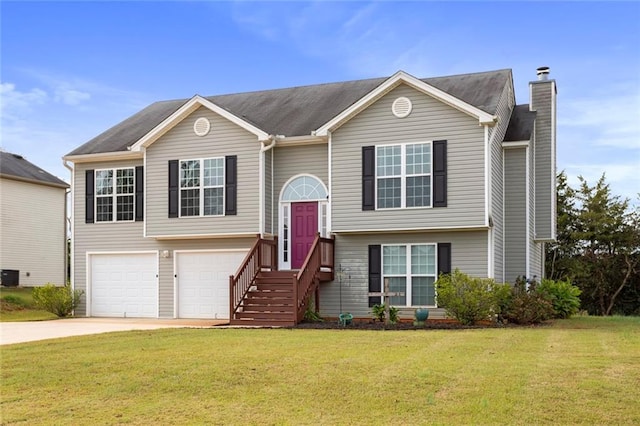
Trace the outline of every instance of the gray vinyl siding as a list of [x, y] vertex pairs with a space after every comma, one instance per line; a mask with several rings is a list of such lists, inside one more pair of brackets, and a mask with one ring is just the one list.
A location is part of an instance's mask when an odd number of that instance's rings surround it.
[[540, 243], [536, 242], [532, 239], [530, 242], [530, 278], [536, 277], [539, 282], [544, 276], [544, 270], [543, 266], [544, 256], [544, 243]]
[[274, 148], [274, 196], [273, 200], [274, 216], [274, 229], [278, 227], [279, 203], [282, 190], [287, 181], [294, 176], [301, 174], [309, 174], [314, 176], [321, 180], [328, 189], [328, 148], [326, 144], [314, 144], [316, 145], [278, 147]]
[[[333, 282], [321, 284], [320, 297], [320, 311], [323, 316], [330, 317], [336, 317], [340, 312], [340, 299], [342, 299], [342, 312], [350, 312], [357, 318], [370, 317], [370, 309], [368, 305], [368, 245], [376, 244], [451, 243], [452, 267], [474, 276], [486, 277], [488, 268], [487, 243], [488, 239], [486, 231], [461, 232], [413, 233], [382, 233], [373, 235], [345, 234], [337, 234], [335, 241], [335, 260], [337, 270], [342, 270], [344, 274], [341, 284], [338, 276]], [[413, 315], [413, 308], [401, 310], [404, 317], [409, 317]], [[443, 316], [442, 310], [434, 309], [431, 317]]]
[[[73, 282], [74, 288], [85, 292], [80, 305], [76, 310], [76, 315], [86, 316], [87, 266], [86, 253], [94, 251], [114, 252], [133, 251], [145, 251], [154, 250], [156, 246], [154, 240], [143, 238], [143, 222], [94, 223], [90, 224], [85, 223], [85, 170], [100, 169], [134, 167], [142, 165], [142, 160], [131, 160], [115, 162], [83, 163], [75, 165], [74, 179], [73, 212], [74, 227], [72, 237], [73, 251]], [[161, 306], [163, 302], [162, 296], [160, 302]]]
[[526, 169], [527, 165], [526, 158], [526, 148], [504, 150], [505, 162], [505, 177], [504, 181], [505, 197], [505, 244], [504, 248], [505, 258], [505, 282], [514, 282], [516, 277], [526, 275], [526, 239], [528, 215], [526, 209]]
[[264, 161], [265, 165], [264, 186], [264, 230], [266, 234], [273, 234], [277, 233], [277, 226], [273, 226], [274, 213], [273, 208], [274, 210], [273, 198], [274, 194], [273, 181], [273, 150], [265, 151], [265, 157]]
[[497, 282], [504, 282], [504, 260], [503, 256], [504, 240], [504, 226], [503, 209], [504, 205], [503, 170], [503, 151], [502, 144], [509, 122], [514, 105], [513, 90], [510, 80], [504, 87], [497, 109], [498, 122], [490, 131], [491, 150], [490, 215], [493, 221], [493, 226], [492, 231], [493, 235], [494, 259], [493, 276]]
[[75, 175], [73, 205], [74, 213], [74, 226], [73, 245], [74, 249], [73, 266], [73, 280], [74, 288], [85, 291], [81, 304], [76, 311], [76, 315], [83, 316], [87, 313], [86, 299], [87, 281], [87, 252], [109, 252], [114, 253], [170, 250], [170, 258], [159, 257], [159, 317], [170, 318], [174, 316], [174, 250], [208, 250], [231, 249], [249, 249], [254, 241], [254, 237], [242, 238], [198, 239], [184, 240], [159, 240], [143, 237], [143, 222], [126, 222], [85, 224], [85, 170], [94, 169], [120, 167], [133, 167], [143, 164], [140, 160], [103, 163], [79, 164], [75, 165]]
[[[146, 204], [146, 231], [148, 236], [177, 236], [250, 233], [257, 234], [259, 230], [259, 155], [260, 145], [256, 136], [205, 108], [201, 107], [170, 130], [147, 149], [145, 169]], [[168, 218], [168, 161], [221, 157], [237, 154], [237, 215], [175, 218]], [[204, 137], [196, 136], [193, 130], [194, 121], [201, 116], [210, 119], [211, 131]]]
[[[396, 230], [422, 228], [471, 227], [485, 225], [485, 193], [484, 130], [477, 120], [431, 97], [405, 85], [400, 85], [335, 131], [332, 136], [332, 230], [337, 231], [378, 230]], [[431, 141], [447, 139], [447, 162], [448, 208], [428, 208], [362, 211], [362, 146]], [[407, 118], [398, 119], [391, 112], [392, 102], [402, 95], [412, 100], [413, 110]]]
[[555, 234], [554, 229], [556, 221], [554, 216], [555, 210], [555, 181], [556, 177], [555, 162], [555, 127], [551, 124], [555, 124], [555, 119], [552, 115], [552, 111], [555, 111], [555, 84], [552, 80], [547, 81], [531, 82], [531, 101], [532, 109], [537, 111], [534, 130], [535, 180], [535, 189], [536, 239], [551, 240]]
[[528, 168], [530, 172], [530, 178], [528, 183], [529, 187], [529, 210], [527, 213], [529, 224], [529, 262], [530, 270], [529, 274], [532, 279], [535, 275], [539, 281], [543, 276], [543, 265], [542, 263], [544, 243], [535, 242], [536, 234], [536, 225], [535, 221], [536, 217], [535, 200], [535, 168], [534, 155], [531, 155], [531, 149], [530, 151]]
[[66, 201], [65, 188], [56, 187], [4, 178], [0, 178], [0, 269], [19, 270], [19, 285], [27, 287], [44, 285], [50, 283], [61, 286], [65, 283], [66, 231], [65, 205]]

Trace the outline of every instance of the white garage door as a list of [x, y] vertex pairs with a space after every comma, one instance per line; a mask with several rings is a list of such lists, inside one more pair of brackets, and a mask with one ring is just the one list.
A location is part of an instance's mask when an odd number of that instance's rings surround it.
[[147, 317], [154, 318], [158, 317], [158, 289], [157, 268], [158, 262], [156, 253], [129, 253], [125, 254], [91, 254], [91, 280], [90, 284], [91, 306], [91, 316], [102, 317]]
[[246, 255], [247, 251], [231, 251], [229, 252], [190, 252], [176, 253], [177, 301], [178, 310], [177, 315], [181, 318], [229, 319], [229, 276], [235, 273]]

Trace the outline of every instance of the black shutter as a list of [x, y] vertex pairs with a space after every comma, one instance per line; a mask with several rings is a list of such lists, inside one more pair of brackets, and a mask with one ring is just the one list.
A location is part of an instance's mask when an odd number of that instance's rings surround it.
[[437, 243], [438, 265], [438, 276], [441, 274], [451, 274], [451, 243]]
[[86, 170], [85, 179], [85, 223], [94, 223], [94, 170]]
[[[381, 245], [368, 245], [369, 283], [369, 292], [382, 292], [382, 280], [381, 267], [382, 263], [381, 258]], [[369, 308], [377, 304], [381, 304], [382, 296], [369, 296]]]
[[433, 141], [433, 156], [434, 160], [433, 169], [433, 194], [434, 198], [433, 203], [433, 207], [447, 207], [447, 140]]
[[225, 156], [225, 215], [237, 215], [237, 156]]
[[362, 148], [362, 210], [375, 210], [375, 146], [366, 146]]
[[168, 218], [177, 218], [178, 216], [179, 205], [178, 201], [179, 193], [179, 164], [178, 160], [169, 160], [168, 165]]
[[142, 221], [144, 217], [144, 184], [143, 186], [144, 179], [143, 166], [136, 166], [135, 169], [135, 221]]

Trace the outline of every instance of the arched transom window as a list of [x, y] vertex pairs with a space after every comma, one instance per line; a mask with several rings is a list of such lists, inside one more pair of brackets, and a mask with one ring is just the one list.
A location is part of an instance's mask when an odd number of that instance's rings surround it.
[[324, 186], [321, 181], [312, 176], [304, 175], [297, 177], [287, 184], [282, 194], [282, 202], [291, 202], [313, 200], [327, 200], [327, 193]]

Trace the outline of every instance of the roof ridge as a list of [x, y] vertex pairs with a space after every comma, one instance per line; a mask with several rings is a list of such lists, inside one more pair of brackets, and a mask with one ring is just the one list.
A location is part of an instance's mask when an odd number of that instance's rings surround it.
[[266, 89], [243, 92], [228, 93], [213, 95], [208, 95], [204, 98], [213, 98], [227, 96], [245, 95], [261, 93], [268, 92], [274, 92], [304, 88], [319, 87], [323, 86], [343, 84], [350, 83], [356, 83], [377, 80], [385, 80], [391, 77], [390, 75], [385, 77], [380, 77], [360, 79], [356, 79], [343, 81], [329, 82], [313, 84], [294, 86], [277, 88], [273, 89]]
[[[187, 98], [175, 98], [156, 101], [148, 105], [149, 106], [156, 104], [181, 101], [182, 102], [188, 101], [195, 96], [201, 96], [209, 100], [212, 98], [232, 96], [258, 94], [256, 93], [274, 92], [304, 88], [318, 87], [341, 84], [354, 83], [378, 80], [385, 80], [392, 77], [394, 75], [387, 75], [389, 76], [374, 77], [359, 79], [353, 79], [341, 81], [328, 82], [276, 88], [234, 92], [230, 93], [223, 93], [208, 95], [200, 95], [196, 93], [192, 96]], [[513, 72], [511, 68], [505, 68], [501, 69], [483, 71], [427, 77], [419, 77], [417, 78], [423, 81], [433, 79], [440, 79], [465, 76], [494, 73], [505, 71]], [[405, 72], [410, 75], [412, 74]]]

